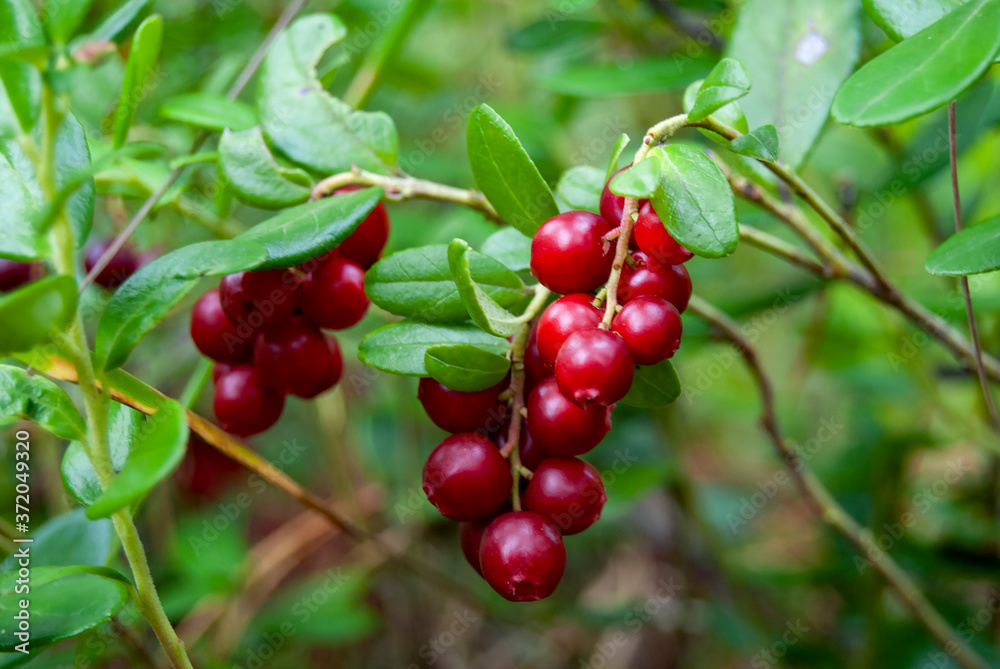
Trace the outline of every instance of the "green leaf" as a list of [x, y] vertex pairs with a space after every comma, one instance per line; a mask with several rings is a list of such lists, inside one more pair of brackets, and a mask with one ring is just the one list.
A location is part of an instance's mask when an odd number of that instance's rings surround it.
[[733, 193], [719, 167], [699, 151], [685, 146], [669, 145], [652, 150], [646, 160], [655, 160], [659, 162], [660, 178], [651, 200], [652, 206], [672, 236], [681, 244], [702, 257], [717, 258], [729, 255], [735, 250], [739, 238]]
[[620, 134], [613, 147], [609, 158], [609, 162], [604, 179], [605, 183], [610, 179], [612, 174], [617, 171], [619, 158], [629, 143], [630, 139], [626, 133]]
[[65, 439], [82, 439], [86, 432], [86, 425], [69, 396], [57, 385], [47, 378], [35, 375], [29, 375], [25, 370], [7, 365], [0, 365], [0, 425], [7, 425], [17, 420], [29, 420], [58, 437]]
[[974, 0], [950, 12], [940, 20], [868, 62], [847, 80], [838, 92], [833, 105], [833, 116], [840, 122], [857, 126], [876, 126], [902, 122], [947, 104], [973, 85], [993, 62], [1000, 48], [1000, 0]]
[[41, 197], [33, 167], [19, 146], [13, 140], [0, 143], [0, 200], [3, 204], [0, 208], [0, 256], [22, 261], [37, 259], [47, 254], [48, 247], [47, 238], [40, 234], [31, 224], [37, 217]]
[[776, 162], [779, 154], [779, 140], [777, 129], [772, 125], [766, 125], [758, 128], [749, 133], [740, 136], [730, 142], [730, 149], [736, 153], [768, 162]]
[[[31, 533], [32, 568], [78, 565], [105, 566], [112, 556], [112, 550], [115, 545], [115, 531], [110, 520], [105, 519], [91, 520], [86, 518], [85, 509], [78, 508], [52, 517]], [[0, 572], [16, 568], [16, 558], [12, 556], [0, 563]]]
[[128, 580], [114, 571], [104, 567], [78, 566], [40, 567], [32, 568], [30, 597], [17, 590], [18, 571], [0, 572], [0, 617], [6, 622], [0, 629], [0, 651], [13, 651], [23, 640], [16, 636], [15, 616], [22, 611], [21, 601], [30, 601], [30, 644], [32, 648], [47, 645], [73, 637], [106, 622], [125, 605], [129, 598]]
[[521, 326], [516, 316], [499, 304], [480, 287], [471, 274], [471, 262], [472, 250], [464, 240], [456, 239], [448, 245], [448, 262], [461, 299], [473, 321], [488, 333], [504, 337], [513, 335]]
[[[614, 193], [625, 197], [648, 198], [655, 194], [661, 177], [661, 164], [659, 160], [651, 160], [645, 159], [620, 173], [611, 183], [609, 188]], [[651, 155], [660, 149], [654, 149]]]
[[[467, 321], [469, 316], [453, 277], [448, 258], [448, 247], [443, 244], [403, 250], [379, 260], [367, 273], [365, 279], [366, 292], [373, 304], [393, 314], [422, 322], [453, 323]], [[514, 272], [496, 259], [474, 252], [470, 261], [472, 276], [494, 300], [505, 306], [513, 306], [524, 299], [523, 283]]]
[[431, 377], [451, 389], [463, 392], [473, 392], [492, 387], [502, 381], [510, 369], [510, 360], [505, 356], [467, 344], [451, 344], [430, 347], [426, 350], [424, 364]]
[[428, 348], [441, 345], [458, 344], [468, 344], [503, 356], [509, 351], [510, 343], [505, 339], [492, 336], [473, 324], [445, 325], [434, 325], [409, 321], [403, 321], [384, 326], [369, 333], [360, 343], [358, 351], [359, 358], [363, 363], [379, 370], [399, 375], [427, 377], [429, 373], [425, 365], [425, 354]]
[[69, 188], [71, 184], [78, 184], [75, 191], [65, 202], [65, 212], [74, 235], [74, 241], [78, 248], [83, 246], [89, 235], [93, 219], [95, 204], [95, 185], [92, 177], [85, 177], [80, 181], [81, 175], [88, 173], [91, 166], [91, 158], [84, 129], [75, 116], [67, 112], [57, 132], [55, 149], [56, 169], [55, 180], [57, 189]]
[[43, 278], [24, 286], [13, 292], [0, 296], [0, 323], [4, 323], [3, 336], [0, 340], [0, 356], [13, 352], [25, 352], [66, 327], [74, 317], [77, 301], [77, 284], [71, 277], [64, 275]]
[[656, 408], [671, 404], [679, 397], [681, 390], [680, 381], [670, 361], [665, 360], [651, 366], [641, 366], [636, 368], [632, 385], [627, 395], [622, 399], [620, 403], [640, 408]]
[[[744, 113], [738, 102], [734, 101], [724, 105], [715, 111], [712, 115], [715, 119], [744, 133], [748, 132], [748, 124]], [[703, 80], [699, 80], [693, 83], [685, 90], [682, 105], [685, 112], [690, 112], [697, 99]], [[726, 145], [728, 141], [715, 133], [707, 130], [699, 129], [699, 132], [717, 144]]]
[[2, 60], [0, 64], [0, 81], [22, 132], [29, 133], [34, 126], [39, 116], [42, 85], [41, 77], [37, 69], [30, 64], [13, 60]]
[[160, 115], [167, 119], [211, 130], [220, 131], [227, 129], [239, 131], [254, 127], [258, 123], [255, 110], [245, 102], [230, 99], [223, 95], [201, 92], [173, 96], [159, 108]]
[[[103, 486], [81, 442], [75, 441], [68, 445], [61, 464], [61, 472], [64, 485], [77, 501], [88, 507], [103, 494]], [[117, 472], [123, 469], [127, 461], [134, 436], [139, 433], [144, 422], [143, 416], [140, 412], [122, 404], [113, 403], [110, 409], [108, 425], [108, 437], [112, 468]]]
[[161, 257], [142, 267], [116, 290], [109, 301], [99, 322], [95, 342], [95, 362], [99, 369], [112, 369], [123, 364], [140, 340], [167, 315], [170, 310], [196, 285], [199, 278], [206, 276], [219, 276], [258, 267], [266, 260], [267, 252], [263, 246], [241, 237], [236, 239], [204, 242], [184, 246]]
[[679, 53], [674, 56], [634, 61], [621, 65], [594, 65], [572, 66], [544, 78], [539, 82], [542, 87], [561, 94], [588, 98], [642, 94], [683, 90], [692, 81], [703, 78], [714, 64], [714, 60], [707, 57], [692, 58]]
[[132, 41], [132, 49], [127, 63], [121, 95], [115, 113], [113, 133], [113, 148], [119, 148], [125, 143], [129, 129], [132, 123], [138, 103], [146, 97], [147, 87], [156, 73], [163, 33], [163, 19], [158, 15], [153, 15], [144, 20], [137, 29]]
[[345, 240], [366, 217], [384, 195], [382, 188], [368, 188], [302, 204], [289, 209], [243, 233], [238, 239], [259, 244], [268, 250], [268, 258], [258, 269], [270, 269], [291, 267], [330, 250]]
[[732, 58], [723, 58], [712, 70], [700, 86], [696, 97], [689, 114], [689, 120], [694, 121], [702, 120], [722, 107], [743, 97], [748, 94], [751, 88], [751, 82], [749, 74], [746, 69], [740, 61]]
[[753, 90], [739, 102], [751, 127], [772, 124], [778, 129], [784, 161], [793, 167], [801, 165], [827, 120], [834, 95], [857, 61], [861, 42], [859, 0], [748, 0], [741, 6], [735, 29], [729, 42], [726, 55], [741, 60], [753, 77]]
[[551, 191], [510, 127], [492, 108], [482, 103], [470, 115], [467, 130], [467, 145], [471, 169], [477, 185], [505, 222], [531, 237], [543, 222], [557, 215], [559, 211]]
[[583, 165], [570, 168], [561, 177], [556, 187], [556, 194], [573, 209], [581, 209], [595, 212], [599, 211], [600, 197], [605, 183], [609, 177], [596, 167]]
[[[530, 270], [530, 259], [531, 239], [512, 228], [504, 228], [488, 236], [481, 246], [481, 255], [491, 258], [501, 263], [514, 272], [524, 272]], [[478, 254], [473, 253], [473, 276], [481, 285], [486, 282], [479, 278], [479, 271], [476, 266]], [[489, 292], [489, 288], [485, 289]]]
[[282, 208], [306, 201], [311, 193], [311, 182], [308, 174], [302, 170], [284, 167], [277, 162], [264, 141], [261, 129], [257, 127], [237, 132], [226, 130], [219, 141], [219, 164], [220, 168], [239, 199], [257, 207], [272, 209]]
[[932, 24], [968, 0], [911, 0], [903, 4], [896, 0], [863, 0], [864, 8], [869, 17], [893, 39], [898, 42], [919, 32]]
[[[127, 0], [106, 16], [94, 30], [82, 38], [80, 42], [103, 41], [111, 42], [136, 21], [151, 0]], [[74, 51], [77, 47], [77, 40], [74, 41], [70, 51]]]
[[52, 40], [58, 44], [65, 44], [77, 29], [88, 10], [93, 0], [47, 0], [45, 7], [46, 28]]
[[185, 410], [178, 402], [170, 401], [161, 406], [155, 413], [142, 419], [142, 424], [129, 437], [129, 450], [127, 459], [123, 468], [104, 491], [87, 509], [88, 518], [106, 517], [120, 509], [141, 501], [154, 486], [170, 474], [180, 462], [184, 455], [189, 433]]
[[322, 173], [333, 173], [348, 170], [354, 163], [364, 169], [382, 173], [391, 172], [398, 158], [398, 136], [392, 119], [384, 113], [356, 111], [324, 90], [317, 76], [316, 65], [325, 51], [346, 36], [346, 27], [338, 18], [328, 14], [315, 14], [298, 19], [274, 41], [262, 65], [257, 96], [259, 116], [268, 141], [292, 160]]
[[4, 29], [0, 33], [0, 57], [13, 57], [18, 58], [28, 53], [35, 55], [40, 51], [44, 52], [45, 40], [41, 24], [35, 11], [29, 0], [0, 0], [0, 25]]
[[1000, 216], [996, 216], [967, 228], [949, 238], [931, 252], [925, 264], [926, 270], [931, 274], [947, 276], [961, 276], [994, 271], [1000, 269]]

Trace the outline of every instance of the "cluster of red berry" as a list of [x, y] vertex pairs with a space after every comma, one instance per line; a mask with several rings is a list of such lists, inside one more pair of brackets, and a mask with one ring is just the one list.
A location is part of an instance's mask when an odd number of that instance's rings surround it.
[[[524, 354], [526, 417], [509, 417], [505, 394], [509, 379], [480, 392], [465, 393], [451, 390], [431, 378], [420, 379], [418, 397], [433, 423], [452, 433], [431, 452], [423, 471], [423, 488], [429, 500], [445, 517], [460, 522], [460, 544], [467, 560], [499, 594], [511, 601], [535, 601], [553, 593], [564, 573], [566, 554], [562, 536], [580, 533], [598, 520], [607, 496], [598, 470], [576, 456], [592, 451], [610, 430], [612, 406], [629, 392], [635, 365], [653, 365], [672, 356], [680, 345], [681, 315], [691, 296], [691, 280], [682, 264], [693, 256], [670, 236], [648, 201], [641, 201], [632, 244], [631, 261], [623, 268], [617, 294], [621, 309], [614, 317], [610, 330], [602, 328], [603, 311], [594, 293], [608, 281], [614, 258], [614, 242], [607, 236], [621, 224], [625, 201], [604, 186], [599, 215], [586, 211], [569, 211], [544, 222], [531, 242], [531, 272], [548, 289], [564, 295], [547, 307], [533, 327]], [[516, 476], [503, 454], [510, 419], [522, 420], [518, 451], [522, 467], [531, 472], [520, 496], [523, 510], [510, 510], [509, 501]]]
[[[119, 251], [114, 254], [108, 264], [96, 275], [94, 282], [98, 285], [113, 291], [141, 267], [156, 257], [155, 250], [139, 254], [131, 244], [126, 243]], [[41, 261], [21, 262], [0, 258], [0, 292], [10, 292], [25, 284], [43, 277], [46, 272], [45, 265]], [[110, 246], [113, 240], [105, 239], [94, 243], [89, 247], [84, 259], [85, 270], [89, 273], [97, 264], [100, 258]]]
[[322, 330], [340, 330], [358, 323], [364, 316], [370, 303], [364, 291], [364, 272], [378, 259], [388, 239], [390, 223], [385, 207], [380, 203], [341, 245], [294, 268], [238, 273], [224, 276], [219, 287], [203, 295], [193, 308], [190, 334], [198, 350], [216, 362], [212, 373], [216, 388], [212, 407], [221, 426], [228, 432], [243, 437], [264, 431], [278, 421], [288, 394], [310, 399], [333, 387], [342, 375], [343, 359], [336, 339]]

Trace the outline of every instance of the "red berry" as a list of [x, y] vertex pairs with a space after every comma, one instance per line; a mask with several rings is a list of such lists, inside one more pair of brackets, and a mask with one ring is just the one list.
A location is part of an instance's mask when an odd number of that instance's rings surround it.
[[302, 282], [302, 290], [299, 299], [303, 315], [321, 328], [342, 329], [352, 326], [361, 320], [367, 311], [369, 300], [364, 291], [364, 269], [356, 263], [338, 256], [326, 263], [305, 277]]
[[642, 296], [660, 297], [671, 303], [682, 313], [688, 304], [692, 291], [692, 285], [689, 273], [683, 265], [663, 265], [640, 251], [632, 252], [632, 257], [635, 262], [635, 268], [624, 265], [617, 293], [620, 302], [624, 304], [631, 299]]
[[184, 458], [173, 476], [185, 498], [194, 503], [205, 502], [217, 497], [223, 492], [228, 483], [236, 478], [239, 472], [244, 471], [241, 465], [206, 443], [195, 434], [191, 433]]
[[625, 342], [632, 353], [634, 363], [641, 365], [652, 365], [673, 356], [679, 346], [682, 333], [682, 323], [679, 313], [672, 303], [660, 298], [643, 296], [630, 300], [615, 317], [612, 328]]
[[647, 202], [641, 209], [634, 227], [634, 237], [637, 245], [647, 256], [662, 264], [671, 265], [682, 264], [693, 257], [693, 253], [678, 243], [670, 234], [653, 208], [652, 203]]
[[243, 330], [255, 332], [270, 332], [282, 327], [295, 313], [298, 306], [296, 294], [298, 280], [287, 268], [256, 272], [241, 272], [225, 276], [222, 280], [219, 291], [223, 310], [234, 325]]
[[[109, 290], [114, 290], [123, 283], [142, 266], [139, 256], [131, 244], [126, 243], [118, 252], [114, 254], [109, 262], [97, 275], [94, 280], [95, 283]], [[109, 239], [94, 243], [89, 249], [84, 260], [85, 269], [89, 273], [98, 263], [101, 257], [110, 247], [113, 241]]]
[[513, 481], [508, 463], [501, 455], [496, 445], [486, 437], [475, 433], [467, 432], [450, 436], [439, 444], [431, 453], [423, 468], [422, 487], [430, 502], [447, 518], [458, 521], [468, 521], [484, 517], [494, 512], [507, 500], [512, 488]]
[[595, 328], [600, 324], [603, 316], [602, 311], [593, 305], [594, 297], [583, 293], [575, 293], [560, 298], [547, 307], [539, 319], [537, 329], [538, 351], [545, 366], [550, 369], [554, 368], [557, 355], [564, 342], [570, 335], [579, 330]]
[[538, 347], [537, 336], [537, 330], [538, 324], [537, 320], [532, 326], [527, 344], [525, 350], [524, 361], [525, 373], [524, 392], [526, 397], [530, 394], [533, 389], [543, 380], [552, 374], [551, 370], [546, 367], [543, 361]]
[[598, 215], [585, 211], [570, 211], [558, 215], [543, 223], [532, 239], [531, 248], [531, 272], [541, 283], [554, 292], [563, 294], [592, 292], [607, 281], [613, 261], [614, 252], [612, 244], [603, 240], [603, 236], [612, 230], [612, 226]]
[[11, 291], [31, 281], [41, 277], [44, 273], [44, 265], [39, 262], [24, 263], [6, 259], [0, 259], [0, 292], [4, 292]]
[[[366, 270], [377, 261], [388, 240], [390, 229], [390, 220], [385, 206], [381, 202], [375, 206], [364, 220], [346, 240], [339, 246], [339, 257], [350, 259]], [[348, 186], [338, 190], [335, 194], [338, 194], [360, 189], [360, 186]]]
[[[521, 427], [519, 434], [519, 457], [521, 464], [529, 470], [533, 470], [543, 460], [552, 456], [543, 450], [531, 436], [527, 427], [527, 421], [522, 420]], [[509, 433], [509, 422], [503, 426], [496, 438], [496, 442], [501, 449], [505, 446]]]
[[[610, 223], [614, 228], [620, 225], [624, 210], [624, 197], [611, 192], [609, 188], [609, 184], [616, 176], [629, 169], [630, 165], [620, 169], [614, 173], [605, 185], [601, 195], [599, 209], [602, 217]], [[639, 200], [638, 205], [640, 209], [649, 201], [647, 200]]]
[[538, 385], [529, 397], [527, 403], [528, 416], [527, 421], [529, 433], [539, 447], [554, 455], [570, 456], [583, 454], [595, 447], [611, 429], [611, 407], [595, 404], [585, 407], [578, 406], [561, 394], [555, 377], [549, 377]]
[[194, 305], [190, 329], [191, 337], [197, 348], [206, 356], [218, 362], [233, 364], [240, 363], [249, 359], [253, 351], [253, 342], [252, 333], [241, 337], [236, 328], [226, 316], [221, 307], [218, 289], [213, 289], [202, 296]]
[[527, 511], [516, 511], [501, 515], [490, 524], [483, 536], [480, 551], [480, 562], [484, 578], [496, 592], [508, 600], [518, 602], [539, 600], [549, 596], [556, 588], [565, 570], [566, 554], [562, 538], [555, 526], [538, 514]]
[[582, 406], [592, 403], [609, 405], [623, 398], [631, 387], [634, 371], [632, 354], [623, 339], [616, 334], [605, 330], [595, 328], [576, 332], [569, 337], [560, 350], [555, 367], [555, 375], [560, 391], [575, 403]]
[[433, 423], [442, 429], [452, 433], [467, 432], [476, 432], [482, 434], [494, 433], [504, 425], [508, 415], [507, 403], [499, 401], [498, 395], [508, 387], [510, 379], [506, 378], [494, 386], [484, 390], [473, 392], [462, 392], [451, 389], [431, 378], [425, 377], [420, 379], [418, 386], [418, 398]]
[[603, 507], [607, 499], [603, 482], [597, 470], [590, 464], [577, 458], [550, 458], [545, 460], [536, 468], [524, 494], [523, 501], [526, 509], [538, 513], [556, 525], [564, 535], [572, 535], [583, 531], [599, 519]]
[[261, 432], [272, 426], [279, 418], [284, 406], [284, 396], [267, 387], [254, 367], [248, 364], [238, 366], [221, 377], [216, 385], [213, 406], [216, 417], [224, 430], [238, 436], [245, 437]]
[[468, 562], [481, 577], [482, 575], [479, 556], [482, 539], [484, 533], [495, 517], [490, 516], [485, 518], [460, 523], [459, 528], [459, 539], [461, 548], [464, 556]]
[[234, 366], [226, 363], [217, 362], [212, 365], [212, 377], [213, 383], [217, 383], [220, 377], [233, 370]]
[[292, 394], [304, 397], [313, 397], [335, 385], [342, 373], [343, 361], [335, 339], [326, 337], [318, 328], [301, 317], [294, 317], [279, 330], [259, 335], [254, 348], [254, 363], [265, 383], [277, 392]]

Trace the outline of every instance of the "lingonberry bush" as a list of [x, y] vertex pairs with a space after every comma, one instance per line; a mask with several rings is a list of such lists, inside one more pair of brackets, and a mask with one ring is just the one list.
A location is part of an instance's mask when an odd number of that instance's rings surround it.
[[[768, 666], [997, 667], [1000, 423], [992, 398], [995, 282], [967, 279], [1000, 269], [996, 199], [1000, 0], [712, 2], [428, 3], [286, 3], [271, 10], [243, 4], [0, 0], [0, 354], [0, 424], [7, 425], [0, 533], [0, 666], [491, 666]], [[628, 67], [594, 64], [594, 53], [633, 57]], [[508, 78], [503, 96], [481, 69], [487, 64]], [[949, 294], [931, 275], [959, 278]]]

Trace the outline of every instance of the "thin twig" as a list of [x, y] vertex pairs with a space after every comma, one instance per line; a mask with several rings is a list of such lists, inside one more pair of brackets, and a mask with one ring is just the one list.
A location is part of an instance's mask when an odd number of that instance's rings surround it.
[[650, 5], [659, 13], [666, 17], [683, 33], [707, 47], [720, 52], [726, 47], [723, 40], [705, 24], [689, 17], [670, 0], [649, 0]]
[[869, 547], [874, 539], [870, 530], [863, 527], [843, 509], [822, 483], [809, 469], [783, 435], [776, 415], [774, 387], [749, 340], [744, 336], [739, 325], [719, 309], [693, 295], [689, 305], [689, 311], [699, 316], [715, 329], [720, 337], [732, 343], [744, 359], [760, 392], [762, 404], [762, 426], [791, 475], [804, 499], [820, 518], [847, 539], [859, 554], [872, 561], [875, 569], [885, 581], [899, 596], [923, 627], [966, 669], [986, 669], [990, 666], [962, 639], [926, 598], [908, 574], [884, 551], [869, 556]]

